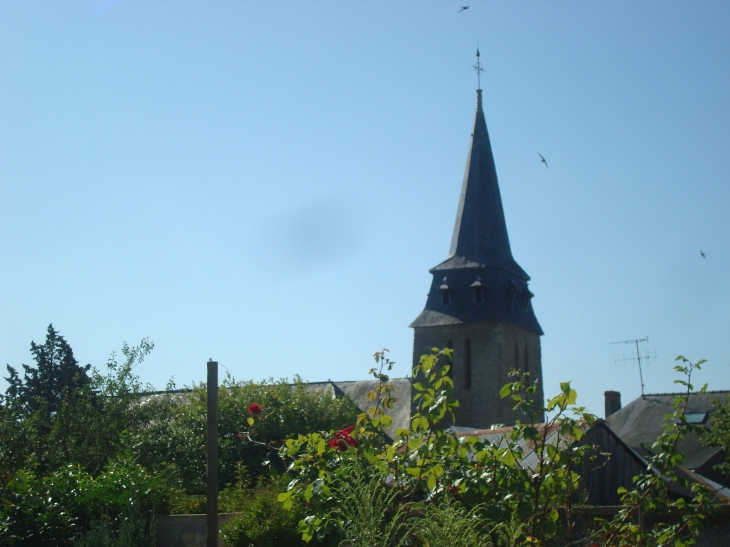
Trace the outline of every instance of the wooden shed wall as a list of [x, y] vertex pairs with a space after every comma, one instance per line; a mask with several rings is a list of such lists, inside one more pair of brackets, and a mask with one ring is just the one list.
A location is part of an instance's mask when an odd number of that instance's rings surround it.
[[583, 488], [587, 491], [588, 495], [587, 503], [594, 506], [620, 505], [621, 501], [617, 489], [622, 486], [630, 490], [633, 488], [633, 477], [647, 472], [642, 460], [625, 445], [603, 422], [599, 422], [590, 429], [583, 438], [586, 443], [597, 446], [597, 453], [608, 453], [611, 457], [606, 457], [599, 454], [596, 460], [585, 463]]

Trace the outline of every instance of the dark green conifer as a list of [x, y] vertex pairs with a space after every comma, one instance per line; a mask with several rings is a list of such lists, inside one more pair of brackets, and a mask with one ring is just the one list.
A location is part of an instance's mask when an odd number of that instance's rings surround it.
[[5, 398], [9, 402], [15, 403], [29, 415], [41, 410], [48, 418], [58, 413], [65, 397], [72, 396], [77, 389], [89, 383], [88, 371], [91, 365], [80, 366], [74, 357], [72, 349], [63, 337], [49, 324], [45, 343], [41, 345], [31, 342], [31, 351], [37, 366], [23, 365], [25, 377], [21, 380], [18, 373], [13, 367], [7, 366], [10, 375], [7, 379], [8, 387]]

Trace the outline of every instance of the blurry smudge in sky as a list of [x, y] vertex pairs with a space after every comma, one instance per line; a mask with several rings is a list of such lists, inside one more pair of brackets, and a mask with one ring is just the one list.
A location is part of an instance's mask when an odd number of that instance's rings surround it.
[[115, 7], [118, 4], [120, 0], [91, 0], [91, 7], [94, 12], [101, 13], [109, 11]]
[[331, 199], [310, 204], [280, 215], [265, 223], [262, 231], [257, 239], [265, 257], [279, 266], [285, 265], [300, 273], [344, 260], [356, 253], [360, 246], [359, 218], [350, 200], [338, 199]]

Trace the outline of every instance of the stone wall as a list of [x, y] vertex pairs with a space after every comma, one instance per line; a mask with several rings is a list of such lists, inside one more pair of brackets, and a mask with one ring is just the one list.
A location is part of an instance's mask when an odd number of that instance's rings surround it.
[[[156, 547], [206, 547], [206, 514], [188, 514], [186, 515], [163, 515], [158, 517], [156, 540]], [[237, 514], [235, 513], [219, 514], [219, 526], [221, 526], [228, 520]], [[219, 535], [218, 547], [224, 547]]]
[[488, 428], [495, 424], [513, 425], [518, 417], [512, 409], [514, 402], [510, 399], [502, 399], [499, 394], [500, 389], [509, 381], [508, 373], [513, 368], [529, 371], [532, 379], [539, 379], [540, 391], [537, 395], [539, 400], [543, 399], [540, 335], [509, 323], [497, 321], [414, 328], [414, 366], [418, 363], [420, 356], [427, 353], [434, 347], [441, 349], [448, 347], [453, 349], [452, 378], [455, 386], [454, 395], [460, 404], [456, 414], [456, 425], [479, 428]]

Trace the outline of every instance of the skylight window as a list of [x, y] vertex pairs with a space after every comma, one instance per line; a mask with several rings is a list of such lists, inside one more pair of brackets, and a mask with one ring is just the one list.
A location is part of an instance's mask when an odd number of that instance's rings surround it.
[[709, 412], [695, 412], [693, 413], [686, 413], [685, 418], [688, 424], [698, 425], [702, 425], [706, 423], [709, 416]]

